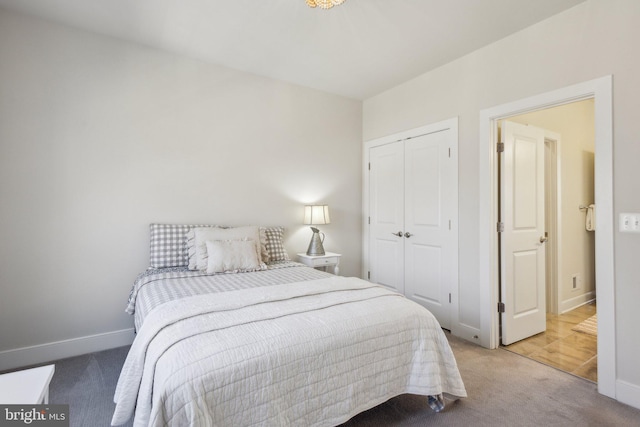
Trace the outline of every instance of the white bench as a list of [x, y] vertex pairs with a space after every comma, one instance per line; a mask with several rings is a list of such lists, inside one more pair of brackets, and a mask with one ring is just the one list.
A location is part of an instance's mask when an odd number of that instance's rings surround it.
[[55, 370], [54, 364], [40, 367], [18, 371], [0, 375], [0, 404], [48, 404], [49, 392], [49, 385]]

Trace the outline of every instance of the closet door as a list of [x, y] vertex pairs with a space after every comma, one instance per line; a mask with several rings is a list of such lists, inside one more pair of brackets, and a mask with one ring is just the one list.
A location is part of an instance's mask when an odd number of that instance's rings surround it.
[[458, 280], [457, 205], [457, 170], [456, 157], [451, 157], [451, 150], [456, 144], [455, 134], [450, 128], [394, 142], [369, 148], [369, 280], [394, 289], [427, 308], [437, 319], [443, 328], [452, 329], [451, 309]]
[[369, 242], [370, 258], [370, 280], [404, 293], [404, 171], [404, 142], [397, 142], [370, 148], [370, 182], [370, 236]]
[[453, 240], [449, 220], [453, 218], [448, 198], [452, 196], [448, 184], [448, 175], [451, 171], [449, 154], [448, 131], [442, 131], [410, 139], [405, 144], [405, 295], [424, 306], [436, 317], [443, 328], [450, 329], [451, 325], [450, 312], [450, 291], [452, 283], [456, 279], [457, 265], [451, 262], [457, 258], [457, 241]]

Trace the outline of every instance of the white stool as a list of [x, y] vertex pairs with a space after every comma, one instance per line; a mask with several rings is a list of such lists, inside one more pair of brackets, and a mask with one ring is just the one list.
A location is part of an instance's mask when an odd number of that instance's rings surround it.
[[44, 366], [0, 375], [0, 404], [48, 404], [49, 392], [49, 385], [55, 370], [55, 365]]

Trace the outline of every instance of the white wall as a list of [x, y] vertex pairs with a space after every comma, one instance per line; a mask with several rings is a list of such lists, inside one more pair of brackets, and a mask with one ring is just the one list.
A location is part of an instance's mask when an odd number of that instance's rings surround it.
[[[640, 198], [638, 194], [640, 146], [637, 139], [640, 134], [640, 104], [637, 99], [640, 92], [640, 58], [637, 54], [637, 42], [640, 38], [640, 3], [636, 0], [588, 0], [576, 7], [365, 101], [363, 112], [363, 132], [365, 141], [457, 116], [459, 120], [460, 296], [460, 321], [480, 328], [480, 309], [478, 252], [488, 248], [479, 248], [477, 227], [480, 203], [486, 203], [479, 199], [479, 114], [481, 110], [604, 76], [613, 74], [614, 172], [614, 215], [623, 212], [640, 212]], [[626, 384], [627, 393], [640, 405], [640, 370], [636, 367], [640, 354], [640, 314], [636, 306], [640, 298], [640, 264], [637, 259], [640, 249], [640, 235], [615, 233], [616, 342], [617, 372], [619, 384]]]
[[[585, 227], [586, 211], [578, 209], [580, 205], [588, 205], [594, 202], [594, 160], [595, 146], [594, 103], [592, 99], [582, 101], [508, 118], [508, 120], [541, 128], [560, 134], [561, 138], [558, 154], [560, 165], [560, 181], [559, 220], [562, 232], [559, 255], [559, 312], [565, 312], [595, 298], [595, 233], [586, 231]], [[579, 275], [578, 288], [573, 289], [572, 275]]]
[[[149, 222], [284, 225], [287, 229], [287, 248], [292, 255], [306, 249], [312, 232], [302, 224], [303, 203], [322, 202], [330, 204], [332, 223], [324, 227], [327, 250], [343, 253], [341, 274], [358, 276], [361, 266], [361, 102], [207, 64], [117, 40], [91, 34], [0, 10], [0, 371], [28, 353], [12, 350], [132, 328], [132, 318], [123, 311], [135, 276], [148, 266], [148, 226]], [[32, 350], [59, 356], [65, 354], [45, 345]], [[26, 357], [21, 364], [38, 361]], [[102, 346], [99, 336], [91, 342]]]

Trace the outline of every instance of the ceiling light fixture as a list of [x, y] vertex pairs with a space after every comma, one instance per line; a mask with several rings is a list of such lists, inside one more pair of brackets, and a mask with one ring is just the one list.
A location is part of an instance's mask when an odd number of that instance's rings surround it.
[[306, 3], [308, 6], [313, 8], [318, 7], [322, 9], [329, 9], [335, 6], [342, 4], [345, 0], [306, 0]]

